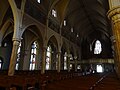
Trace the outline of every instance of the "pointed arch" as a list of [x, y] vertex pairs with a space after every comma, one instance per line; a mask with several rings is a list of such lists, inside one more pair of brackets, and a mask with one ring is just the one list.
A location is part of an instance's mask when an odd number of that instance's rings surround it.
[[[41, 69], [42, 54], [43, 44], [44, 43], [43, 40], [42, 34], [39, 28], [35, 25], [31, 25], [27, 27], [26, 27], [21, 34], [22, 40], [22, 47], [23, 45], [22, 49], [26, 55], [23, 55], [24, 62], [22, 59], [23, 63], [22, 67], [23, 65], [23, 69], [28, 70], [28, 69], [31, 70], [36, 70]], [[34, 55], [32, 55], [36, 52], [33, 53], [32, 51], [33, 51], [32, 45], [33, 47], [37, 41], [37, 50], [36, 54], [37, 52], [36, 56], [35, 54], [36, 58], [33, 58]], [[34, 50], [36, 49], [35, 47]]]
[[[51, 69], [51, 70], [56, 70], [57, 69], [57, 55], [58, 53], [57, 53], [58, 52], [58, 43], [56, 37], [54, 35], [50, 37], [47, 44], [47, 53], [46, 53], [46, 65], [49, 64], [49, 71]], [[48, 54], [49, 54], [49, 58], [48, 58]], [[48, 60], [50, 60], [48, 61]], [[48, 63], [49, 62], [49, 63]], [[47, 67], [47, 66], [46, 67]]]
[[43, 40], [44, 35], [43, 37], [44, 34], [40, 28], [36, 23], [32, 23], [30, 24], [29, 24], [25, 26], [24, 27], [21, 32], [20, 35], [21, 33], [20, 37], [22, 37], [23, 33], [27, 30], [29, 29], [27, 28], [34, 28], [35, 30], [36, 31], [31, 31], [37, 35], [35, 36], [41, 36], [39, 37]]
[[12, 10], [14, 21], [14, 27], [13, 40], [16, 39], [19, 41], [20, 41], [20, 39], [19, 35], [20, 31], [19, 32], [20, 26], [21, 24], [20, 19], [22, 19], [20, 16], [18, 9], [14, 0], [8, 0], [9, 3]]
[[12, 41], [13, 32], [10, 33], [5, 35], [4, 34], [4, 39], [3, 39], [1, 44], [0, 51], [4, 51], [5, 52], [0, 52], [0, 54], [4, 59], [4, 69], [8, 69], [9, 64], [12, 51], [13, 44]]
[[13, 20], [12, 19], [8, 19], [3, 25], [0, 31], [0, 45], [2, 41], [8, 34], [9, 34], [14, 31], [13, 30], [13, 29], [9, 29], [9, 30], [7, 29], [11, 27], [12, 28], [13, 28]]
[[[31, 43], [35, 40], [37, 39], [40, 43], [39, 45], [42, 47], [44, 42], [43, 41], [43, 34], [40, 29], [39, 29], [37, 25], [33, 24], [31, 24], [26, 27], [24, 29], [21, 34], [22, 39], [24, 34], [29, 34], [28, 33], [34, 36], [33, 37], [33, 39], [31, 35], [32, 40], [28, 41]], [[29, 45], [28, 47], [30, 47]], [[28, 35], [28, 36], [29, 36], [30, 35]]]
[[48, 44], [49, 42], [49, 41], [54, 44], [56, 48], [58, 48], [58, 44], [57, 37], [54, 35], [52, 35], [48, 40]]

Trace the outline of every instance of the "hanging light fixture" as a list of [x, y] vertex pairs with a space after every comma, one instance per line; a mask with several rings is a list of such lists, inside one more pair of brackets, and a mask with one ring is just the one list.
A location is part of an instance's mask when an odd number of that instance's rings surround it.
[[73, 26], [71, 29], [71, 32], [73, 32]]
[[78, 33], [77, 35], [77, 39], [79, 37]]
[[64, 20], [64, 26], [66, 26], [66, 20]]

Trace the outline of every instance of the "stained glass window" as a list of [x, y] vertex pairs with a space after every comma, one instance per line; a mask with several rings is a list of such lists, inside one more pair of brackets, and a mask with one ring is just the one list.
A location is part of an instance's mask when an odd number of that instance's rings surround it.
[[53, 9], [52, 11], [52, 15], [55, 17], [57, 17], [57, 13], [56, 10]]
[[15, 69], [16, 70], [20, 69], [19, 68], [20, 55], [21, 51], [21, 42], [20, 42], [17, 53], [17, 59]]
[[2, 69], [3, 61], [0, 57], [0, 71]]
[[67, 70], [67, 52], [65, 52], [64, 57], [64, 70]]
[[37, 0], [38, 3], [41, 3], [41, 0]]
[[46, 70], [49, 70], [50, 68], [51, 56], [51, 54], [52, 50], [50, 44], [47, 48], [46, 61]]
[[100, 54], [102, 50], [101, 43], [98, 39], [95, 43], [94, 54]]
[[29, 71], [30, 70], [35, 70], [36, 63], [36, 59], [37, 53], [38, 45], [37, 41], [35, 41], [32, 43], [31, 50], [30, 63]]

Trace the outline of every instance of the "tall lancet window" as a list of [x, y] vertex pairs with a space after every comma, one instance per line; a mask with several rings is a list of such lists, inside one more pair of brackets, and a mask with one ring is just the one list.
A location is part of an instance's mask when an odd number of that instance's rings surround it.
[[51, 59], [52, 49], [50, 45], [47, 47], [46, 60], [46, 70], [50, 70], [51, 65], [50, 67], [51, 62]]
[[38, 3], [41, 3], [41, 0], [37, 0]]
[[64, 57], [64, 70], [67, 70], [67, 52], [65, 52]]
[[98, 39], [95, 43], [94, 54], [100, 54], [102, 50], [102, 46], [100, 41]]
[[30, 65], [29, 70], [35, 70], [36, 65], [36, 61], [37, 53], [38, 45], [37, 41], [34, 41], [31, 46], [31, 52], [30, 61]]
[[0, 57], [0, 70], [2, 70], [3, 61]]
[[16, 70], [20, 69], [19, 68], [20, 57], [21, 49], [21, 42], [20, 42], [17, 53], [17, 59], [15, 69]]

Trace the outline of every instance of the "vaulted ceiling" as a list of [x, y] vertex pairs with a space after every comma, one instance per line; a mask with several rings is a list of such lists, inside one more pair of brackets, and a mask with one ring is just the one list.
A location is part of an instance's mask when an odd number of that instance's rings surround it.
[[[76, 42], [79, 46], [81, 42], [81, 41], [85, 39], [86, 39], [90, 42], [91, 42], [95, 39], [99, 39], [100, 38], [104, 40], [106, 40], [106, 38], [111, 38], [109, 37], [113, 34], [112, 33], [110, 22], [107, 17], [107, 13], [109, 9], [109, 7], [108, 0], [41, 0], [41, 3], [39, 4], [38, 5], [37, 0], [26, 0], [26, 5], [25, 9], [31, 11], [32, 11], [33, 4], [38, 9], [40, 9], [37, 11], [43, 11], [44, 15], [47, 15], [44, 17], [50, 16], [51, 10], [54, 8], [57, 12], [57, 18], [55, 18], [59, 25], [58, 26], [60, 27], [62, 25], [62, 31], [61, 30], [62, 35], [74, 42]], [[23, 0], [15, 0], [16, 4], [18, 4], [18, 6], [20, 6], [20, 2]], [[0, 12], [5, 12], [5, 9], [0, 8]], [[66, 19], [66, 26], [65, 26], [61, 24], [63, 24], [64, 19], [65, 21]], [[30, 1], [31, 3], [30, 7], [27, 6], [27, 5]], [[34, 14], [39, 15], [38, 13], [33, 10]], [[71, 28], [73, 28], [73, 32], [71, 32]], [[4, 0], [0, 4], [1, 6], [2, 4]], [[2, 16], [1, 14], [0, 17]], [[41, 12], [40, 13], [41, 15]], [[39, 19], [39, 16], [38, 17]]]
[[[77, 42], [75, 43], [79, 44], [85, 39], [86, 39], [90, 42], [91, 42], [96, 39], [98, 39], [100, 38], [104, 40], [109, 39], [112, 34], [111, 25], [109, 24], [111, 24], [107, 17], [107, 13], [109, 9], [109, 5], [108, 0], [49, 0], [51, 1], [45, 0], [41, 1], [41, 6], [39, 3], [38, 6], [43, 7], [43, 8], [46, 13], [46, 15], [48, 15], [50, 14], [52, 9], [55, 9], [57, 12], [57, 17], [51, 19], [55, 19], [58, 24], [60, 24], [57, 26], [61, 27], [61, 24], [62, 26], [62, 35], [74, 42]], [[62, 24], [65, 19], [66, 21], [66, 26], [63, 25]], [[73, 32], [71, 32], [71, 28], [73, 28]]]
[[[106, 39], [104, 37], [108, 38], [110, 37], [112, 33], [111, 32], [111, 27], [110, 22], [107, 17], [107, 13], [109, 9], [108, 2], [108, 0], [69, 0], [69, 3], [66, 10], [64, 18], [65, 19], [67, 23], [66, 27], [62, 27], [67, 29], [63, 29], [63, 31], [61, 31], [65, 34], [63, 35], [68, 35], [68, 32], [69, 34], [70, 32], [72, 36], [70, 37], [75, 38], [75, 36], [79, 35], [78, 42], [83, 39], [88, 39], [92, 41], [92, 40], [100, 38]], [[73, 32], [72, 34], [70, 30], [70, 28], [71, 28], [73, 28]], [[61, 3], [61, 7], [59, 4], [60, 8], [64, 6]], [[59, 13], [59, 10], [58, 11]]]
[[[38, 3], [37, 0], [18, 0], [14, 0], [18, 8], [21, 9], [21, 2], [24, 1], [22, 2], [26, 1], [25, 5], [25, 13], [29, 15], [38, 21], [46, 25], [46, 19], [49, 19], [48, 24], [48, 26], [56, 32], [60, 34], [79, 46], [85, 51], [85, 57], [91, 55], [86, 54], [87, 51], [85, 50], [89, 50], [89, 45], [91, 45], [97, 39], [99, 39], [102, 43], [104, 47], [103, 48], [105, 52], [112, 52], [111, 45], [110, 37], [112, 36], [111, 22], [110, 21], [107, 17], [107, 12], [109, 11], [109, 7], [108, 0], [41, 0], [41, 3]], [[0, 29], [2, 25], [2, 22], [6, 21], [6, 20], [8, 17], [13, 18], [11, 8], [8, 2], [8, 0], [0, 0]], [[51, 14], [52, 9], [56, 10], [57, 12], [57, 17], [53, 17]], [[112, 55], [110, 54], [112, 53], [102, 53], [105, 54], [107, 57]], [[63, 25], [64, 19], [66, 22], [66, 26]], [[88, 48], [86, 49], [87, 46], [84, 45], [88, 45]], [[61, 34], [60, 32], [61, 30]], [[50, 21], [51, 20], [53, 21]]]

